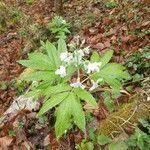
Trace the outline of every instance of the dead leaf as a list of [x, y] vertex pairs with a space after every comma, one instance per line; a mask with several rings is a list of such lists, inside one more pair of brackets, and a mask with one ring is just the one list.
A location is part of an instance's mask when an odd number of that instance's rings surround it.
[[146, 21], [142, 23], [141, 26], [142, 27], [144, 27], [150, 24], [150, 21]]
[[105, 41], [107, 42], [104, 42], [105, 47], [107, 48], [111, 46], [110, 41]]
[[99, 16], [101, 13], [99, 9], [98, 8], [94, 8], [93, 14], [96, 16]]
[[46, 146], [50, 144], [50, 138], [49, 134], [45, 137], [44, 142], [44, 146]]
[[101, 50], [105, 48], [105, 45], [102, 43], [97, 43], [97, 44], [93, 46], [93, 48]]
[[108, 14], [111, 15], [115, 12], [115, 8]]
[[29, 150], [33, 149], [33, 147], [31, 143], [26, 141], [24, 141], [21, 145], [21, 150]]
[[98, 29], [94, 28], [90, 28], [89, 31], [89, 32], [90, 35], [94, 35], [98, 33]]
[[0, 139], [0, 150], [7, 150], [11, 143], [12, 143], [13, 140], [14, 139], [8, 136], [6, 136], [1, 138]]

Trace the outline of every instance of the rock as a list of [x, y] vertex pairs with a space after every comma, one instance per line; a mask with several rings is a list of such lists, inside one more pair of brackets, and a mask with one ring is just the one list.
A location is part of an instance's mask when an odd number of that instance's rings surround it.
[[16, 113], [18, 111], [23, 109], [31, 111], [34, 110], [38, 109], [39, 105], [40, 104], [36, 101], [33, 101], [33, 98], [28, 98], [23, 95], [22, 95], [15, 100], [14, 101], [11, 105], [6, 111], [4, 114], [4, 115]]

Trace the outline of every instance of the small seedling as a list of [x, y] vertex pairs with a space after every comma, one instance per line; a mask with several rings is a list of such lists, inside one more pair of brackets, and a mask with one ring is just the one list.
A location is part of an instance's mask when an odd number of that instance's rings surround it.
[[24, 126], [24, 122], [23, 121], [19, 121], [17, 125], [19, 129], [20, 128], [23, 128]]
[[32, 5], [35, 1], [36, 0], [25, 0], [26, 4]]
[[117, 6], [117, 4], [116, 0], [108, 0], [110, 1], [106, 2], [106, 7], [110, 9], [111, 9]]
[[150, 148], [150, 135], [148, 135], [143, 132], [138, 128], [136, 128], [134, 134], [130, 136], [130, 137], [127, 142], [127, 145], [132, 148], [136, 148], [137, 147], [141, 150], [149, 150]]
[[60, 16], [55, 16], [49, 24], [48, 26], [50, 31], [55, 34], [56, 34], [56, 35], [59, 39], [61, 37], [62, 38], [66, 38], [66, 35], [70, 33], [71, 32], [67, 29], [71, 26]]
[[15, 137], [16, 135], [16, 134], [14, 130], [10, 130], [9, 129], [8, 134], [10, 137]]

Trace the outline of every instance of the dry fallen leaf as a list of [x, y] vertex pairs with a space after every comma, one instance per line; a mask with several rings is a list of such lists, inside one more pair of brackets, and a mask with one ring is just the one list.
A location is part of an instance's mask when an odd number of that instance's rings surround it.
[[44, 141], [43, 145], [44, 143], [44, 146], [46, 146], [50, 144], [50, 139], [49, 134], [45, 137]]
[[6, 137], [1, 137], [0, 140], [0, 150], [7, 150], [11, 143], [12, 143], [13, 140], [14, 139], [8, 136], [4, 136]]
[[102, 43], [97, 43], [97, 44], [93, 46], [93, 48], [101, 50], [105, 48], [105, 45]]

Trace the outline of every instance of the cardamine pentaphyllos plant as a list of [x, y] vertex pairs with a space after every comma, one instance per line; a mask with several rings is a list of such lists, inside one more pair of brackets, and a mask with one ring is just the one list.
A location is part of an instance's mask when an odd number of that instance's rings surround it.
[[[125, 67], [120, 64], [114, 63], [109, 63], [110, 60], [113, 54], [113, 50], [109, 50], [101, 56], [96, 52], [91, 52], [90, 48], [88, 47], [81, 49], [76, 48], [76, 46], [67, 46], [63, 38], [58, 40], [57, 47], [53, 44], [48, 41], [46, 43], [42, 42], [42, 46], [46, 51], [46, 53], [36, 52], [30, 53], [28, 56], [28, 60], [20, 60], [19, 63], [34, 70], [33, 72], [25, 77], [24, 80], [31, 81], [37, 81], [38, 85], [31, 90], [28, 94], [28, 96], [33, 96], [35, 97], [44, 96], [45, 100], [38, 114], [39, 117], [49, 110], [55, 107], [56, 116], [55, 129], [56, 135], [58, 139], [70, 128], [73, 123], [78, 127], [84, 132], [86, 132], [86, 125], [85, 116], [83, 108], [84, 102], [88, 103], [90, 105], [94, 108], [98, 108], [96, 100], [92, 94], [94, 90], [102, 85], [107, 84], [111, 87], [113, 92], [121, 91], [122, 87], [121, 81], [130, 79], [129, 74], [125, 71]], [[91, 82], [91, 86], [89, 88], [86, 83], [87, 81]]]
[[67, 21], [62, 18], [64, 17], [59, 16], [55, 16], [52, 20], [48, 25], [48, 29], [54, 34], [55, 34], [57, 38], [61, 38], [60, 37], [65, 39], [67, 34], [71, 33], [70, 32], [69, 30], [70, 24], [66, 22]]

